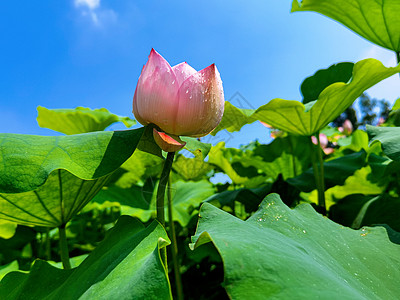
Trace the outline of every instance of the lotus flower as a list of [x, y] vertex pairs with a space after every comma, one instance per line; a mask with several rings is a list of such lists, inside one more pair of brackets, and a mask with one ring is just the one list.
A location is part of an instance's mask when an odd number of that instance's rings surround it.
[[[328, 147], [329, 142], [327, 136], [324, 134], [320, 133], [319, 136], [320, 141], [320, 145], [323, 151], [326, 155], [328, 155], [334, 152], [334, 148]], [[311, 136], [311, 139], [313, 144], [318, 145], [318, 141], [316, 137], [315, 136]]]
[[346, 119], [343, 124], [342, 127], [339, 127], [338, 130], [343, 133], [347, 136], [351, 134], [353, 130], [353, 126], [350, 120]]
[[[219, 72], [214, 64], [198, 72], [193, 68], [184, 62], [172, 67], [169, 64], [162, 56], [152, 49], [147, 62], [143, 68], [137, 84], [133, 100], [133, 112], [137, 120], [143, 125], [154, 124], [165, 133], [171, 136], [186, 136], [199, 137], [204, 136], [211, 132], [220, 122], [224, 111], [224, 97], [222, 83]], [[160, 136], [161, 140], [168, 141], [164, 136]]]

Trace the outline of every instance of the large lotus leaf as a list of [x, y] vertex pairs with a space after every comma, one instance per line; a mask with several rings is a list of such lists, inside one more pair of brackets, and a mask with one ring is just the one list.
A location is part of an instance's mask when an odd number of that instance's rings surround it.
[[0, 134], [0, 160], [2, 164], [0, 168], [0, 218], [27, 225], [35, 225], [52, 227], [59, 226], [67, 222], [88, 203], [104, 184], [111, 173], [117, 169], [134, 151], [143, 131], [142, 129], [116, 132], [101, 132], [68, 136], [46, 137], [11, 134]]
[[396, 161], [400, 161], [400, 127], [376, 127], [367, 125], [367, 131], [371, 138], [371, 141], [380, 141], [382, 145], [382, 148], [385, 154], [390, 158]]
[[0, 218], [18, 223], [24, 225], [32, 226], [33, 225], [51, 227], [56, 227], [66, 223], [87, 204], [102, 187], [108, 178], [108, 176], [104, 176], [93, 180], [84, 180], [79, 178], [64, 170], [58, 169], [49, 174], [46, 182], [35, 190], [19, 193], [0, 193]]
[[[326, 161], [323, 163], [324, 167], [324, 178], [325, 186], [327, 189], [337, 185], [343, 185], [348, 177], [354, 174], [355, 171], [365, 166], [366, 162], [366, 152], [362, 150], [362, 151], [346, 155], [332, 160]], [[294, 178], [290, 178], [286, 181], [292, 185], [305, 192], [310, 192], [316, 188], [314, 173], [312, 167], [300, 175]]]
[[346, 62], [335, 64], [326, 69], [318, 70], [315, 74], [311, 76], [306, 78], [301, 85], [301, 92], [303, 96], [303, 104], [313, 101], [318, 99], [319, 94], [327, 87], [332, 84], [336, 82], [342, 82], [347, 83], [352, 76], [353, 66], [354, 68], [354, 63]]
[[51, 172], [57, 169], [65, 169], [79, 178], [88, 180], [100, 178], [114, 171], [126, 160], [131, 156], [135, 149], [143, 132], [143, 128], [134, 130], [98, 132], [66, 136], [40, 136], [4, 133], [0, 135], [0, 193], [20, 193], [34, 190], [43, 184]]
[[[93, 201], [101, 204], [107, 202], [118, 202], [121, 206], [121, 213], [139, 218], [142, 222], [146, 222], [156, 217], [156, 194], [158, 183], [149, 180], [147, 184], [142, 187], [138, 186], [133, 186], [128, 189], [123, 189], [116, 186], [110, 186], [100, 191], [95, 197]], [[174, 221], [179, 222], [183, 228], [188, 224], [192, 216], [197, 213], [197, 209], [203, 201], [213, 194], [215, 191], [211, 183], [205, 180], [195, 182], [190, 182], [178, 181], [172, 184], [172, 199], [173, 215]], [[167, 201], [165, 201], [165, 209], [167, 209]], [[168, 216], [166, 213], [166, 218], [168, 221]]]
[[37, 121], [40, 127], [48, 128], [66, 134], [77, 134], [98, 131], [102, 131], [115, 122], [123, 122], [128, 128], [137, 123], [128, 117], [123, 117], [112, 114], [105, 108], [91, 110], [90, 108], [78, 107], [74, 109], [48, 109], [44, 107], [38, 106], [38, 114]]
[[393, 68], [387, 68], [380, 62], [374, 59], [365, 59], [355, 64], [353, 69], [352, 78], [349, 83], [337, 82], [330, 85], [320, 93], [317, 101], [307, 103], [307, 109], [301, 102], [292, 100], [274, 99], [265, 105], [261, 106], [252, 114], [250, 110], [245, 110], [234, 107], [230, 104], [227, 106], [231, 107], [226, 111], [220, 124], [213, 132], [214, 135], [219, 131], [225, 129], [231, 132], [236, 131], [246, 124], [250, 124], [257, 120], [264, 122], [275, 128], [280, 129], [292, 134], [310, 136], [323, 128], [343, 112], [366, 90], [381, 81], [399, 72], [400, 72], [400, 65]]
[[355, 230], [341, 226], [320, 215], [308, 204], [299, 205], [293, 210], [284, 205], [277, 194], [271, 194], [265, 199], [256, 213], [245, 222], [207, 203], [202, 206], [196, 235], [192, 239], [194, 248], [211, 241], [215, 245], [223, 260], [225, 273], [224, 285], [231, 299], [338, 299], [396, 299], [400, 293], [398, 281], [400, 277], [400, 246], [390, 242], [385, 229], [380, 227]]
[[393, 68], [387, 68], [380, 62], [374, 59], [366, 59], [359, 62], [354, 65], [352, 78], [349, 83], [337, 82], [329, 86], [322, 91], [317, 100], [307, 112], [305, 107], [301, 102], [279, 99], [273, 99], [269, 103], [258, 108], [251, 118], [262, 121], [276, 128], [298, 135], [311, 135], [325, 127], [328, 123], [332, 121], [350, 106], [364, 91], [386, 78], [400, 72], [400, 65]]
[[144, 229], [142, 224], [130, 217], [123, 216], [93, 252], [77, 268], [69, 270], [62, 270], [52, 266], [43, 261], [36, 261], [29, 274], [14, 272], [7, 274], [0, 283], [0, 298], [5, 299], [105, 299], [171, 299], [171, 292], [167, 275], [161, 261], [159, 251], [170, 243], [167, 234], [159, 223], [155, 222]]
[[298, 0], [293, 0], [292, 5], [292, 12], [301, 11], [312, 11], [320, 13], [339, 22], [366, 39], [376, 44], [391, 50], [398, 52], [400, 51], [400, 20], [398, 16], [400, 15], [400, 4], [398, 0], [303, 0], [299, 2]]

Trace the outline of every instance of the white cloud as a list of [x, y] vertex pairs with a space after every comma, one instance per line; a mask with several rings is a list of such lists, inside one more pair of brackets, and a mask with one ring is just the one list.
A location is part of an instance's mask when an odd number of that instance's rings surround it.
[[74, 0], [75, 7], [81, 11], [81, 15], [85, 17], [89, 17], [93, 23], [95, 25], [99, 26], [105, 23], [106, 22], [115, 21], [117, 17], [116, 13], [113, 10], [109, 9], [103, 9], [99, 6], [101, 6], [100, 0]]
[[86, 6], [90, 9], [93, 10], [99, 7], [100, 5], [100, 0], [75, 0], [75, 4], [77, 7], [82, 6]]
[[[400, 79], [399, 74], [396, 74], [391, 77], [382, 81], [374, 86], [367, 90], [367, 94], [374, 98], [381, 99], [385, 99], [393, 104], [395, 100], [400, 97]], [[390, 51], [380, 47], [373, 45], [368, 49], [361, 55], [360, 59], [371, 58], [377, 59], [383, 63], [386, 67], [393, 67], [397, 65], [395, 54], [393, 51]]]

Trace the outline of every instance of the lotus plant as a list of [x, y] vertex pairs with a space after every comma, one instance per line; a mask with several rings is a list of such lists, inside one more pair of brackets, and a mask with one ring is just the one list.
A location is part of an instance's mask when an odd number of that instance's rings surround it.
[[[165, 226], [164, 196], [166, 187], [169, 182], [169, 175], [172, 165], [175, 152], [184, 147], [185, 143], [178, 136], [202, 137], [211, 132], [221, 121], [224, 110], [224, 97], [221, 77], [214, 63], [201, 71], [197, 71], [185, 62], [172, 67], [162, 56], [152, 49], [147, 62], [143, 68], [137, 84], [133, 100], [133, 112], [137, 120], [143, 125], [153, 125], [153, 137], [158, 146], [168, 153], [161, 175], [157, 193], [157, 220]], [[168, 206], [172, 254], [178, 299], [183, 299], [183, 293], [179, 270], [179, 264], [177, 258], [176, 238], [172, 213], [172, 204], [171, 193], [168, 193]], [[165, 247], [161, 258], [166, 266], [167, 261]]]

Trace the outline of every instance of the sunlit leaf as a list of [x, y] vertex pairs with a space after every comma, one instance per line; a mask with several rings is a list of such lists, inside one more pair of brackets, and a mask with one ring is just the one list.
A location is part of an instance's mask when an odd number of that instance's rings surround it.
[[0, 238], [7, 239], [11, 238], [15, 234], [18, 224], [14, 222], [9, 221], [2, 219], [0, 219]]
[[122, 122], [128, 128], [136, 124], [136, 121], [131, 119], [128, 117], [123, 117], [112, 114], [106, 108], [97, 109], [93, 109], [81, 107], [78, 107], [74, 109], [48, 109], [44, 107], [38, 106], [38, 115], [37, 120], [40, 127], [48, 128], [60, 132], [67, 134], [77, 134], [98, 131], [102, 131], [112, 124], [118, 122]]
[[292, 5], [292, 12], [301, 11], [312, 11], [320, 13], [339, 22], [366, 39], [378, 45], [397, 52], [400, 52], [400, 20], [398, 16], [400, 15], [400, 3], [396, 0], [301, 0], [303, 1], [293, 0]]
[[208, 242], [213, 242], [223, 259], [225, 275], [224, 285], [231, 299], [337, 299], [338, 295], [342, 299], [395, 299], [400, 292], [398, 281], [400, 277], [400, 246], [390, 243], [385, 228], [365, 228], [356, 231], [339, 225], [320, 215], [308, 204], [300, 205], [293, 210], [284, 205], [277, 194], [271, 194], [265, 199], [256, 213], [245, 222], [207, 203], [202, 206], [196, 235], [192, 239], [194, 248]]
[[0, 299], [10, 299], [95, 299], [172, 299], [171, 292], [167, 275], [161, 261], [159, 251], [170, 243], [166, 233], [160, 224], [154, 222], [146, 228], [133, 218], [122, 216], [115, 227], [110, 231], [105, 239], [77, 268], [70, 270], [62, 270], [52, 266], [41, 260], [36, 261], [28, 275], [20, 272], [12, 272], [5, 276], [0, 284]]

